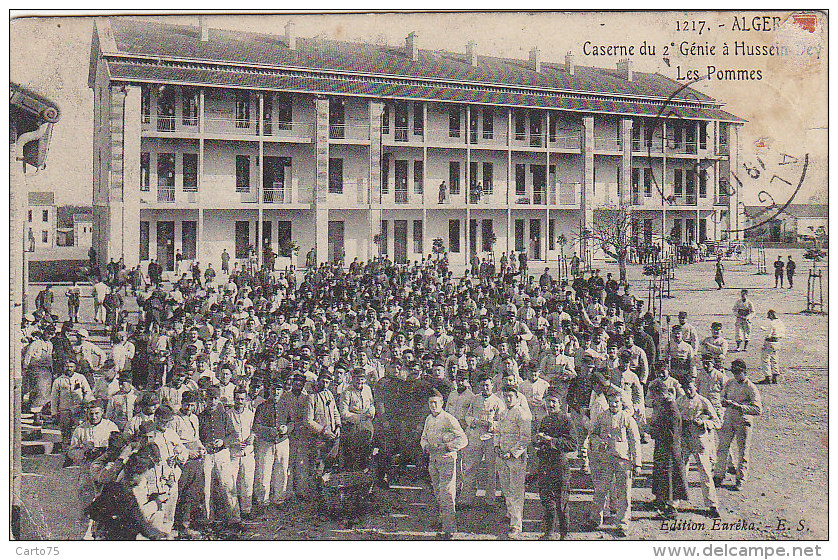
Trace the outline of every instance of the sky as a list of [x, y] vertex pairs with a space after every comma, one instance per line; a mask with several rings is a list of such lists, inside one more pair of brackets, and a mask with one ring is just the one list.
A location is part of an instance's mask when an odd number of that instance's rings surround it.
[[[298, 36], [404, 45], [404, 37], [414, 30], [419, 35], [420, 47], [464, 53], [467, 42], [476, 41], [479, 54], [525, 59], [533, 45], [541, 49], [543, 61], [564, 61], [566, 52], [572, 51], [577, 64], [615, 68], [622, 55], [592, 56], [592, 46], [635, 46], [633, 61], [635, 70], [660, 73], [674, 79], [691, 71], [706, 79], [709, 65], [721, 70], [759, 70], [761, 79], [748, 81], [703, 79], [693, 87], [725, 103], [726, 110], [747, 120], [740, 133], [741, 158], [755, 166], [759, 160], [768, 166], [759, 179], [753, 179], [741, 168], [744, 185], [742, 194], [745, 204], [757, 204], [759, 190], [769, 190], [780, 203], [793, 191], [802, 170], [802, 164], [779, 166], [783, 152], [798, 157], [809, 154], [809, 168], [795, 203], [827, 202], [827, 84], [826, 21], [822, 15], [815, 20], [812, 33], [796, 25], [788, 12], [552, 12], [518, 13], [507, 12], [404, 14], [302, 14], [208, 16], [209, 27], [282, 34], [286, 22], [293, 19]], [[61, 121], [55, 126], [47, 167], [30, 182], [36, 190], [56, 191], [57, 204], [90, 204], [92, 197], [92, 93], [87, 84], [93, 22], [91, 17], [37, 17], [12, 20], [10, 28], [11, 57], [9, 78], [56, 101], [62, 109]], [[784, 56], [720, 54], [724, 43], [733, 51], [737, 41], [751, 47], [784, 46]], [[189, 25], [198, 25], [197, 15], [155, 17]], [[655, 56], [638, 54], [643, 42], [656, 48]], [[774, 171], [793, 186], [776, 180], [768, 182]], [[716, 56], [706, 56], [701, 48], [715, 47]], [[669, 45], [668, 66], [662, 50]], [[755, 30], [766, 22], [771, 30]], [[682, 44], [694, 50], [680, 53]]]

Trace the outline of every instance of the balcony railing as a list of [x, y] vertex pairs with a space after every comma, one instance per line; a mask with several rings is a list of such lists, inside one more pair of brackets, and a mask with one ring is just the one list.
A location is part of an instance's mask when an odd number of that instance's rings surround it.
[[394, 138], [396, 142], [408, 142], [408, 127], [394, 127]]
[[141, 127], [142, 131], [172, 132], [181, 131], [195, 133], [198, 128], [198, 118], [171, 116], [160, 116], [142, 115], [141, 120]]
[[649, 151], [659, 153], [663, 151], [663, 136], [655, 136], [649, 139], [644, 139], [632, 138], [632, 151], [637, 152], [647, 152]]
[[579, 205], [581, 201], [581, 183], [577, 182], [571, 183], [559, 183], [557, 186], [553, 184], [553, 190], [558, 196], [556, 200], [551, 200], [551, 204], [566, 205]]
[[176, 198], [175, 195], [175, 186], [158, 186], [157, 201], [164, 203], [174, 203]]
[[681, 206], [693, 206], [697, 205], [697, 199], [696, 194], [687, 194], [683, 195], [673, 195], [673, 204]]
[[594, 137], [594, 146], [595, 150], [600, 151], [622, 151], [622, 138], [600, 137]]
[[677, 144], [671, 139], [667, 139], [667, 146], [670, 151], [677, 154], [697, 154], [697, 143], [693, 141], [694, 142], [682, 142]]
[[293, 202], [292, 197], [293, 190], [290, 186], [280, 185], [276, 185], [274, 186], [266, 186], [263, 190], [263, 202], [267, 204], [289, 204]]
[[544, 133], [538, 134], [532, 134], [528, 132], [520, 133], [517, 132], [513, 134], [513, 141], [512, 143], [514, 147], [544, 147], [546, 142], [546, 136]]
[[549, 147], [552, 148], [562, 150], [577, 150], [581, 149], [581, 133], [575, 136], [551, 137], [549, 140]]
[[211, 117], [205, 118], [205, 132], [219, 134], [240, 135], [254, 136], [258, 134], [259, 128], [255, 120], [245, 120], [237, 119], [232, 115], [227, 116]]
[[340, 139], [368, 141], [370, 137], [369, 122], [365, 121], [356, 121], [347, 123], [333, 124], [329, 124], [329, 139]]
[[276, 123], [269, 123], [271, 126], [264, 126], [263, 135], [272, 138], [288, 138], [309, 139], [313, 138], [315, 128], [314, 123], [306, 122], [280, 122]]

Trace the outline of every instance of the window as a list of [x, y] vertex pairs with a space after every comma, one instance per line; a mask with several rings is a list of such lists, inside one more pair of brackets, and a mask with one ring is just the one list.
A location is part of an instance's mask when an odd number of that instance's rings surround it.
[[33, 214], [32, 210], [28, 210], [28, 222], [30, 222], [30, 224], [33, 220]]
[[236, 192], [250, 192], [250, 156], [244, 155], [236, 155]]
[[486, 195], [491, 195], [493, 192], [493, 163], [489, 162], [484, 162], [482, 166], [483, 194]]
[[632, 168], [631, 173], [631, 186], [633, 194], [639, 193], [640, 172], [640, 168]]
[[236, 92], [235, 97], [235, 128], [250, 128], [250, 93], [245, 91], [243, 92]]
[[674, 169], [674, 196], [681, 196], [683, 193], [683, 169]]
[[454, 138], [460, 138], [460, 106], [454, 105], [449, 108], [449, 137]]
[[145, 261], [149, 260], [150, 230], [150, 225], [149, 221], [141, 221], [140, 226], [139, 243], [140, 241], [139, 256], [140, 261]]
[[198, 123], [199, 95], [197, 90], [193, 88], [183, 88], [182, 120], [182, 124], [189, 126], [196, 126]]
[[514, 233], [515, 237], [514, 241], [515, 245], [515, 251], [520, 252], [524, 251], [524, 233], [525, 221], [522, 219], [515, 219], [515, 229]]
[[291, 130], [293, 120], [292, 101], [291, 94], [285, 93], [279, 93], [276, 98], [278, 122], [277, 125], [280, 130]]
[[550, 219], [548, 223], [548, 238], [549, 250], [555, 250], [555, 219]]
[[157, 95], [157, 130], [169, 132], [174, 131], [175, 127], [175, 92], [173, 87], [163, 85], [158, 88]]
[[416, 254], [423, 254], [423, 220], [413, 220], [413, 240], [414, 248], [413, 252]]
[[249, 257], [249, 247], [250, 243], [249, 228], [250, 224], [249, 221], [235, 221], [235, 259], [244, 259]]
[[182, 222], [182, 256], [184, 260], [195, 260], [196, 256], [197, 222], [186, 220]]
[[175, 154], [169, 153], [158, 153], [157, 158], [158, 187], [175, 187]]
[[537, 147], [542, 145], [543, 139], [543, 115], [538, 111], [530, 113], [530, 146]]
[[707, 148], [707, 122], [700, 122], [699, 125], [699, 148], [703, 150]]
[[526, 116], [524, 112], [518, 109], [515, 113], [515, 140], [522, 140], [526, 139]]
[[345, 107], [343, 99], [337, 98], [329, 98], [329, 114], [330, 138], [341, 139], [345, 137]]
[[414, 163], [413, 175], [414, 185], [414, 190], [415, 194], [422, 194], [423, 192], [424, 179], [423, 178], [423, 161], [419, 160], [415, 160]]
[[381, 194], [388, 194], [389, 190], [389, 158], [385, 156], [381, 160]]
[[140, 169], [140, 191], [148, 191], [150, 183], [150, 155], [147, 151], [141, 154]]
[[141, 113], [142, 123], [145, 124], [150, 123], [151, 119], [150, 114], [150, 87], [144, 84], [141, 88]]
[[516, 164], [515, 169], [515, 195], [524, 195], [526, 192], [526, 168], [525, 164]]
[[702, 199], [707, 197], [707, 184], [708, 176], [706, 170], [699, 171], [699, 195]]
[[42, 213], [42, 221], [44, 222], [48, 222], [49, 220], [49, 211], [47, 210], [43, 210]]
[[486, 107], [488, 108], [483, 108], [483, 126], [482, 137], [485, 139], [493, 139], [493, 109]]
[[329, 172], [328, 177], [329, 189], [329, 193], [336, 194], [343, 194], [343, 159], [339, 158], [329, 158]]
[[549, 112], [548, 115], [548, 124], [549, 142], [555, 142], [557, 138], [557, 123], [558, 117], [555, 112]]
[[49, 235], [47, 231], [42, 231], [42, 242], [44, 243], [48, 243], [48, 235]]
[[383, 104], [382, 119], [382, 135], [388, 135], [390, 126], [389, 123], [389, 105], [385, 103]]
[[460, 193], [460, 162], [452, 161], [449, 164], [449, 189], [451, 195], [456, 195]]
[[292, 239], [291, 232], [292, 234], [291, 221], [279, 221], [277, 224], [277, 239], [279, 247], [279, 255], [282, 257], [292, 257]]
[[395, 106], [395, 140], [401, 142], [406, 142], [408, 138], [408, 109], [407, 102], [397, 102]]
[[493, 219], [483, 219], [481, 224], [482, 238], [482, 251], [486, 252], [493, 251], [494, 236], [493, 227]]
[[449, 251], [452, 253], [460, 253], [460, 220], [449, 220]]
[[273, 95], [268, 93], [263, 94], [263, 113], [262, 117], [263, 125], [263, 135], [272, 135], [273, 121]]
[[644, 197], [652, 197], [652, 168], [643, 168], [644, 192]]
[[379, 247], [379, 252], [381, 256], [387, 256], [388, 252], [388, 222], [385, 220], [381, 220], [381, 229]]
[[198, 188], [198, 154], [193, 154], [185, 153], [183, 156], [183, 191], [188, 192], [197, 192]]
[[478, 162], [471, 161], [469, 167], [469, 185], [473, 187], [477, 184], [479, 179], [478, 172]]
[[417, 136], [422, 136], [424, 133], [424, 116], [423, 103], [419, 102], [413, 102], [413, 134]]
[[477, 107], [470, 107], [469, 130], [469, 142], [473, 144], [477, 143], [478, 131], [478, 122], [479, 116]]

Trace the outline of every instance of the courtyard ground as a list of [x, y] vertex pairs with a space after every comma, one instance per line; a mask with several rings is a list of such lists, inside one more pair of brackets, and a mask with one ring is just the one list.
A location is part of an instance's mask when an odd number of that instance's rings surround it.
[[[722, 321], [726, 338], [734, 338], [732, 307], [741, 288], [748, 288], [757, 311], [751, 347], [745, 352], [731, 354], [746, 361], [752, 381], [761, 379], [761, 329], [768, 309], [775, 309], [787, 327], [787, 336], [780, 350], [782, 378], [780, 385], [760, 386], [764, 404], [763, 414], [756, 420], [751, 459], [751, 478], [741, 491], [732, 491], [730, 480], [719, 492], [721, 519], [718, 525], [705, 516], [696, 469], [689, 472], [691, 504], [679, 514], [680, 527], [672, 531], [652, 512], [642, 510], [642, 504], [651, 500], [650, 479], [653, 444], [644, 445], [644, 472], [635, 482], [633, 519], [630, 538], [647, 540], [672, 539], [825, 539], [828, 535], [828, 316], [801, 314], [806, 307], [806, 281], [810, 262], [802, 260], [802, 250], [781, 250], [783, 256], [792, 253], [799, 266], [794, 289], [774, 289], [774, 275], [756, 275], [756, 266], [726, 260], [726, 289], [717, 291], [713, 282], [714, 266], [712, 262], [678, 266], [672, 288], [673, 298], [664, 300], [664, 314], [676, 321], [678, 311], [685, 310], [703, 338], [708, 332], [711, 321]], [[241, 539], [429, 539], [435, 537], [432, 525], [433, 497], [424, 481], [406, 480], [375, 496], [375, 510], [353, 524], [319, 518], [307, 504], [292, 504], [247, 529]], [[79, 507], [76, 488], [79, 469], [61, 469], [61, 456], [43, 455], [24, 459], [24, 504], [28, 538], [79, 539], [84, 529], [75, 521]], [[497, 507], [458, 512], [459, 539], [492, 539], [506, 537], [503, 510]], [[571, 496], [571, 539], [612, 539], [613, 526], [607, 521], [603, 531], [589, 532], [581, 528], [592, 493], [590, 479], [574, 469]], [[543, 527], [536, 486], [528, 484], [524, 518], [524, 538], [537, 539]], [[646, 299], [646, 282], [639, 265], [629, 266], [629, 280], [636, 296]], [[56, 296], [59, 317], [67, 317], [63, 288]], [[828, 305], [826, 263], [820, 263], [824, 273], [824, 302]], [[602, 264], [601, 271], [617, 273], [615, 264]], [[768, 251], [768, 265], [776, 258], [776, 251]], [[83, 317], [87, 305], [93, 308], [89, 298], [81, 304]], [[30, 288], [30, 302], [34, 300], [38, 287]]]

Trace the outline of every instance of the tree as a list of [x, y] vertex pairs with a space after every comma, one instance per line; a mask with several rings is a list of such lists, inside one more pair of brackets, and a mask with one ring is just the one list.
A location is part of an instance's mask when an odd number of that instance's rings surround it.
[[561, 281], [563, 273], [563, 265], [565, 262], [564, 248], [568, 241], [567, 235], [561, 234], [557, 236], [556, 241], [560, 248], [560, 254], [558, 266], [558, 280]]
[[601, 208], [593, 210], [593, 220], [590, 228], [583, 231], [583, 238], [590, 240], [598, 244], [605, 254], [617, 260], [619, 269], [621, 283], [626, 281], [626, 264], [630, 243], [629, 231], [632, 223], [631, 212], [628, 208]]
[[445, 252], [445, 247], [444, 242], [442, 238], [434, 238], [432, 245], [432, 251], [438, 260]]

